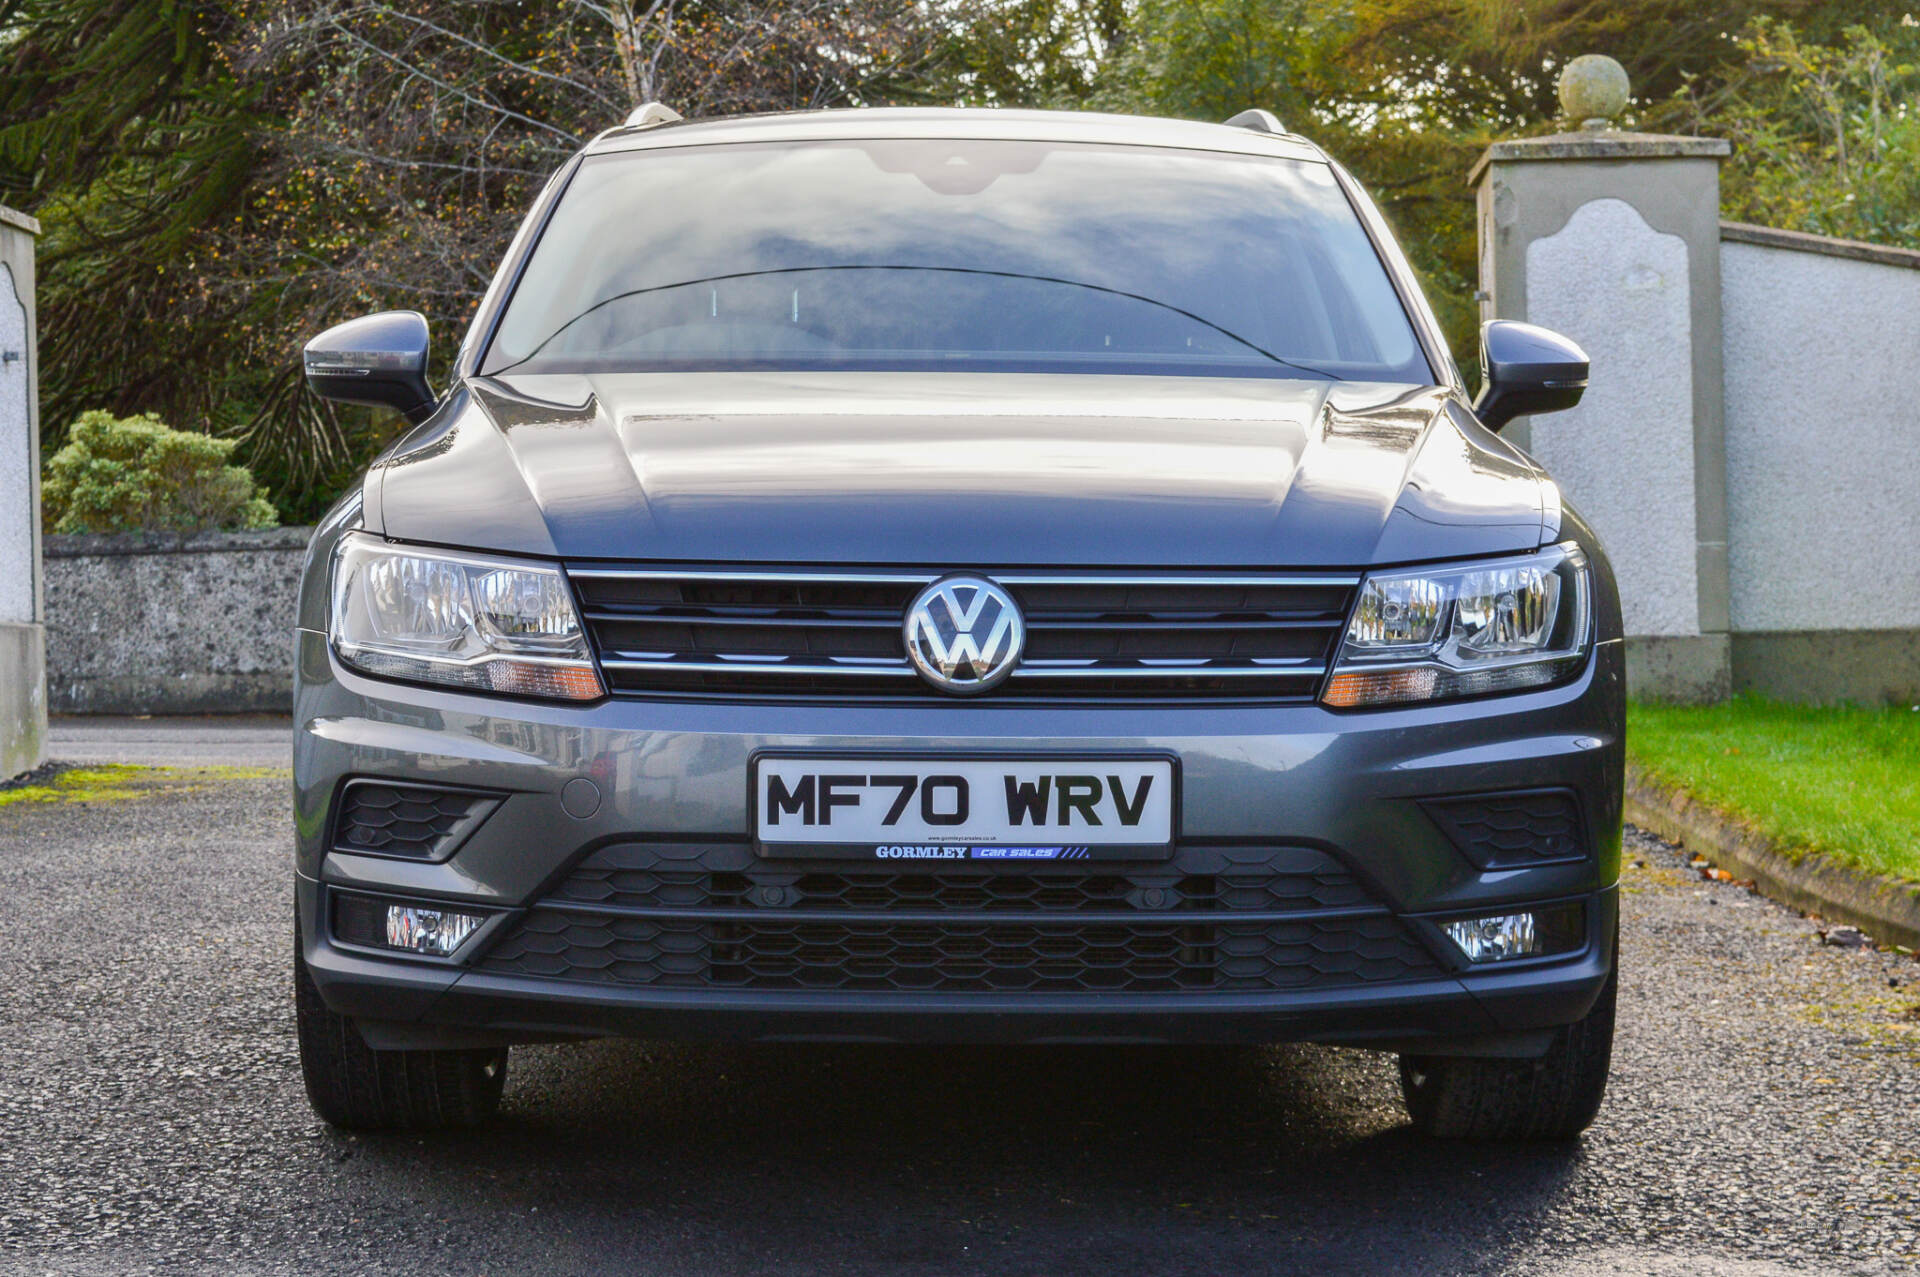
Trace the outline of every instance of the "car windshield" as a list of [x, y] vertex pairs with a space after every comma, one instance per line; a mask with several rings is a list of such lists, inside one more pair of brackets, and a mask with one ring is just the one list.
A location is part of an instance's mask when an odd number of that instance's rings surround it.
[[483, 373], [770, 369], [959, 370], [1333, 378], [1426, 383], [1433, 378], [1385, 268], [1327, 163], [1152, 147], [919, 139], [669, 147], [587, 157], [571, 181], [524, 271], [482, 365]]

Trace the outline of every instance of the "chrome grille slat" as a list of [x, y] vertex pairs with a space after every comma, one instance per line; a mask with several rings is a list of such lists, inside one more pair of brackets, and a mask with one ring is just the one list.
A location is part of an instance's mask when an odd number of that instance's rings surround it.
[[896, 665], [862, 664], [843, 664], [832, 662], [717, 661], [713, 662], [677, 660], [633, 660], [603, 657], [601, 664], [606, 669], [638, 672], [647, 671], [682, 673], [775, 674], [802, 672], [810, 674], [847, 675], [875, 674], [889, 676], [902, 675], [914, 678], [914, 670], [903, 660]]
[[1118, 678], [1147, 678], [1177, 676], [1240, 677], [1272, 677], [1284, 675], [1317, 676], [1325, 672], [1325, 666], [1285, 665], [1239, 666], [1207, 665], [1144, 665], [1125, 667], [1084, 666], [1074, 667], [1039, 667], [1029, 664], [1013, 670], [1013, 678], [1095, 677]]
[[1047, 625], [1063, 630], [1095, 632], [1108, 631], [1119, 632], [1163, 630], [1185, 632], [1223, 630], [1245, 631], [1325, 628], [1330, 619], [1259, 618], [1235, 619], [1213, 616], [1191, 619], [1125, 619], [1090, 621], [1080, 620], [1067, 613], [1039, 613], [1025, 615], [1027, 623]]
[[[788, 583], [871, 584], [924, 585], [946, 574], [943, 570], [908, 573], [874, 573], [855, 571], [756, 570], [705, 568], [654, 569], [570, 566], [567, 572], [572, 579], [655, 580], [767, 581]], [[994, 572], [989, 574], [1002, 585], [1061, 585], [1214, 586], [1218, 585], [1295, 586], [1355, 586], [1360, 577], [1335, 573], [1308, 575], [1207, 574], [1142, 576], [1119, 571], [1109, 574], [1073, 573]]]
[[[923, 586], [948, 574], [946, 570], [898, 571], [621, 566], [596, 563], [567, 568], [608, 683], [615, 695], [958, 701], [925, 685], [905, 658], [899, 635], [907, 605]], [[1077, 702], [1214, 699], [1271, 702], [1307, 701], [1317, 694], [1358, 578], [1350, 574], [988, 571], [1015, 597], [1026, 619], [1027, 656], [1008, 682], [985, 696], [984, 701], [1050, 699]]]
[[1244, 586], [1277, 587], [1351, 587], [1358, 584], [1359, 576], [1338, 574], [1316, 575], [1225, 575], [1211, 574], [1139, 576], [1122, 572], [1109, 575], [1010, 572], [990, 574], [994, 580], [1008, 587], [1032, 585], [1126, 585], [1140, 587], [1175, 586], [1187, 587]]
[[585, 614], [585, 620], [618, 623], [656, 624], [661, 625], [687, 623], [727, 627], [799, 628], [826, 625], [850, 628], [900, 629], [898, 618], [830, 616], [806, 617], [761, 617], [692, 613], [665, 614], [609, 611], [590, 611]]
[[804, 572], [709, 569], [642, 569], [570, 567], [567, 574], [575, 580], [718, 581], [847, 584], [898, 584], [918, 587], [938, 578], [939, 573], [897, 574], [881, 574], [854, 572]]

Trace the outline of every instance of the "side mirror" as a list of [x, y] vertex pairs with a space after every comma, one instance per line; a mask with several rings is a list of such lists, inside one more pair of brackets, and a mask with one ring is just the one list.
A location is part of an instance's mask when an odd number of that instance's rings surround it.
[[1482, 326], [1481, 389], [1473, 408], [1483, 424], [1496, 432], [1515, 417], [1559, 411], [1576, 406], [1588, 385], [1589, 357], [1576, 343], [1550, 330], [1521, 322], [1500, 320], [1486, 323]]
[[307, 342], [302, 357], [308, 386], [316, 396], [335, 401], [383, 405], [394, 408], [415, 424], [427, 419], [437, 404], [426, 377], [430, 333], [425, 317], [414, 311], [391, 311], [363, 317], [334, 326]]

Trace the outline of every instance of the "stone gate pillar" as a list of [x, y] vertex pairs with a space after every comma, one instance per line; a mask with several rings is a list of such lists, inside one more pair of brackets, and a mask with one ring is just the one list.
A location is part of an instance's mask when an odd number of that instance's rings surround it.
[[40, 230], [37, 220], [0, 205], [0, 780], [34, 768], [44, 760], [47, 722], [40, 531], [38, 423], [34, 290], [34, 241]]
[[1628, 102], [1626, 75], [1608, 58], [1584, 57], [1570, 64], [1560, 86], [1567, 117], [1585, 122], [1577, 132], [1493, 144], [1476, 165], [1482, 319], [1518, 319], [1559, 330], [1584, 346], [1593, 361], [1590, 388], [1577, 409], [1508, 426], [1507, 435], [1538, 458], [1603, 539], [1619, 578], [1625, 623], [1629, 690], [1638, 695], [1691, 700], [1724, 699], [1731, 687], [1725, 445], [1722, 396], [1719, 163], [1731, 150], [1724, 140], [1625, 133], [1610, 124]]

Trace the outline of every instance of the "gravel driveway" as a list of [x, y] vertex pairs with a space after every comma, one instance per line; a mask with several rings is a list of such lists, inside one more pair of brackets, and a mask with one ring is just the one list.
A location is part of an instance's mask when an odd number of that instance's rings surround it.
[[935, 1050], [858, 1047], [721, 1048], [613, 1043], [516, 1051], [501, 1121], [483, 1133], [450, 1138], [344, 1138], [309, 1115], [297, 1076], [289, 998], [288, 796], [285, 780], [176, 771], [125, 801], [0, 807], [0, 1272], [71, 1273], [196, 1269], [249, 1272], [1046, 1273], [1879, 1273], [1920, 1265], [1920, 964], [1885, 953], [1823, 946], [1812, 924], [1730, 885], [1701, 883], [1672, 849], [1636, 833], [1629, 846], [1620, 1041], [1608, 1105], [1584, 1142], [1570, 1147], [1466, 1147], [1425, 1144], [1406, 1128], [1389, 1059], [1347, 1050]]

